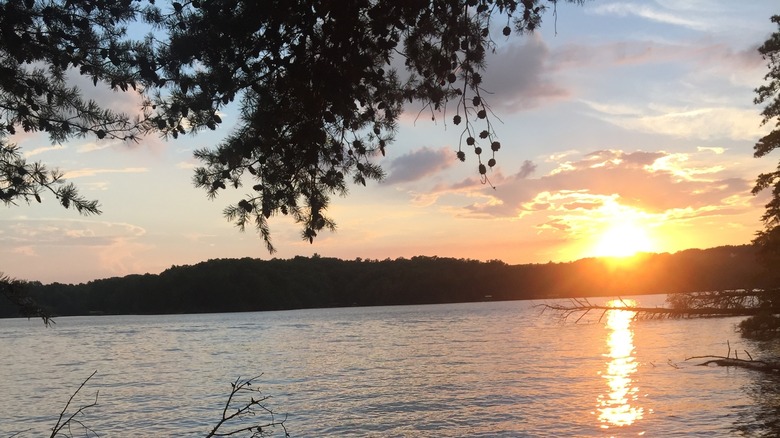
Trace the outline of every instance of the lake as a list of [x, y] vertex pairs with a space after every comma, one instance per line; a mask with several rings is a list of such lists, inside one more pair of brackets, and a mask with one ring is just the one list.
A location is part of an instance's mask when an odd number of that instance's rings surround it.
[[[383, 437], [672, 436], [777, 435], [780, 431], [780, 380], [751, 370], [696, 366], [704, 360], [684, 360], [697, 355], [725, 355], [729, 348], [757, 356], [780, 353], [779, 345], [745, 341], [733, 330], [741, 318], [673, 320], [634, 320], [628, 311], [612, 311], [598, 322], [596, 314], [577, 323], [560, 321], [554, 314], [540, 314], [539, 302], [519, 301], [437, 305], [321, 309], [246, 313], [183, 315], [60, 317], [50, 329], [37, 320], [0, 320], [0, 436], [38, 436], [49, 431], [69, 397], [94, 370], [98, 371], [74, 400], [74, 407], [91, 403], [99, 390], [97, 405], [77, 417], [102, 437], [153, 436], [205, 436], [219, 418], [232, 381], [262, 374], [254, 384], [270, 397], [265, 403], [284, 422], [291, 436]], [[634, 297], [642, 306], [662, 305], [663, 296]], [[85, 436], [77, 428], [73, 436]]]

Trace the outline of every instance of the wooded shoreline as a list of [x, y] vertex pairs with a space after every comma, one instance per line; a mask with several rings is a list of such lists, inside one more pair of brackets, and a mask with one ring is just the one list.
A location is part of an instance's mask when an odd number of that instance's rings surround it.
[[[79, 285], [28, 283], [32, 297], [53, 315], [126, 314], [162, 314], [281, 310], [304, 308], [420, 304], [534, 299], [666, 293], [765, 287], [767, 277], [755, 260], [755, 249], [748, 245], [683, 251], [673, 254], [640, 254], [623, 261], [606, 258], [591, 258], [565, 263], [510, 265], [498, 260], [486, 261], [421, 256], [405, 259], [367, 260], [363, 259], [345, 260], [317, 256], [267, 260], [251, 259], [218, 259], [187, 266], [174, 266], [158, 274], [131, 275], [91, 281]], [[0, 317], [18, 317], [17, 308], [0, 296]]]

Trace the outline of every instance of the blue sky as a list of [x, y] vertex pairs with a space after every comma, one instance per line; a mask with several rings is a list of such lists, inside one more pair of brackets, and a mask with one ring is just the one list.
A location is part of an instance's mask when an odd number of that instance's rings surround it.
[[[760, 109], [753, 104], [753, 89], [761, 83], [767, 67], [755, 50], [774, 29], [769, 17], [780, 12], [776, 1], [592, 1], [581, 6], [559, 5], [556, 20], [549, 11], [539, 32], [529, 36], [498, 37], [499, 49], [490, 58], [485, 80], [488, 102], [501, 122], [494, 127], [502, 143], [497, 165], [489, 175], [495, 188], [480, 183], [472, 153], [463, 164], [455, 158], [460, 132], [442, 113], [433, 121], [412, 104], [402, 118], [397, 138], [380, 162], [388, 173], [386, 181], [352, 188], [348, 197], [334, 199], [330, 211], [338, 226], [336, 233], [323, 232], [312, 245], [300, 239], [299, 229], [284, 216], [269, 221], [277, 253], [270, 256], [254, 232], [241, 233], [220, 214], [227, 204], [241, 199], [244, 191], [225, 191], [213, 202], [191, 185], [194, 149], [217, 143], [238, 116], [230, 107], [223, 112], [224, 125], [217, 132], [165, 141], [151, 136], [134, 145], [85, 139], [52, 146], [45, 136], [13, 136], [29, 158], [60, 167], [87, 197], [101, 200], [103, 215], [83, 218], [45, 198], [44, 203], [0, 209], [0, 270], [13, 277], [48, 282], [75, 282], [134, 273], [156, 273], [171, 266], [225, 257], [285, 258], [316, 253], [324, 256], [379, 259], [425, 255], [479, 259], [500, 259], [513, 264], [572, 260], [593, 255], [629, 253], [636, 250], [667, 252], [749, 242], [761, 225], [759, 220], [768, 194], [753, 197], [749, 192], [757, 173], [775, 168], [777, 157], [752, 159], [752, 145], [768, 128], [761, 126]], [[86, 91], [101, 102], [134, 111], [134, 97], [87, 86]]]

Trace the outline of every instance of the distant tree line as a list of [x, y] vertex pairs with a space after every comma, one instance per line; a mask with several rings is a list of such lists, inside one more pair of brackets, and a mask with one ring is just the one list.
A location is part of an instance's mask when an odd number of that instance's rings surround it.
[[[345, 260], [321, 257], [263, 260], [247, 258], [211, 260], [190, 266], [173, 266], [159, 274], [132, 275], [98, 280], [76, 285], [55, 283], [45, 285], [38, 282], [27, 282], [31, 296], [53, 315], [122, 314], [162, 314], [275, 310], [306, 308], [443, 303], [665, 293], [767, 287], [771, 278], [755, 261], [755, 248], [746, 245], [721, 247], [704, 250], [688, 250], [672, 254], [640, 254], [630, 263], [619, 263], [612, 259], [590, 258], [568, 263], [510, 265], [498, 260], [483, 262], [474, 260], [419, 256], [408, 259], [369, 260], [365, 259]], [[3, 297], [0, 301], [0, 317], [18, 316], [19, 309]]]

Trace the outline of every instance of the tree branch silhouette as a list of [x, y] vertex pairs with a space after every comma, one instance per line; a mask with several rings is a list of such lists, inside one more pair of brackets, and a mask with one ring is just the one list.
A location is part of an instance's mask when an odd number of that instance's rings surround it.
[[91, 433], [97, 437], [97, 433], [96, 433], [82, 422], [76, 418], [80, 414], [86, 410], [97, 405], [99, 391], [96, 392], [94, 402], [80, 407], [74, 412], [69, 415], [65, 418], [68, 409], [74, 398], [83, 388], [86, 384], [98, 371], [94, 371], [90, 376], [85, 379], [77, 389], [70, 397], [61, 412], [55, 425], [52, 429], [52, 432], [49, 438], [55, 438], [61, 434], [66, 437], [72, 438], [73, 436], [71, 426], [75, 423], [83, 428], [87, 437]]
[[[238, 378], [231, 383], [231, 390], [221, 411], [220, 418], [205, 437], [208, 438], [234, 436], [240, 435], [255, 438], [272, 436], [280, 432], [286, 437], [290, 436], [285, 425], [286, 417], [279, 419], [272, 410], [264, 404], [271, 396], [264, 395], [261, 390], [252, 385], [261, 375], [248, 379]], [[87, 377], [71, 395], [60, 412], [56, 422], [51, 431], [50, 438], [62, 437], [73, 438], [82, 434], [74, 432], [74, 426], [81, 428], [84, 437], [99, 436], [97, 432], [83, 422], [79, 417], [87, 410], [94, 407], [98, 404], [99, 390], [95, 394], [94, 401], [79, 407], [74, 412], [69, 412], [77, 395], [84, 389], [87, 384], [98, 372], [94, 371]], [[18, 437], [29, 431], [15, 432], [11, 437]]]
[[[252, 382], [261, 376], [257, 376], [246, 380], [237, 379], [231, 383], [231, 391], [223, 408], [221, 418], [205, 438], [230, 436], [249, 431], [251, 437], [264, 437], [275, 428], [280, 428], [286, 437], [290, 436], [284, 424], [287, 419], [277, 420], [274, 413], [262, 403], [271, 397], [262, 394], [260, 389], [252, 386]], [[246, 425], [233, 425], [228, 423], [235, 423], [248, 417], [255, 417], [259, 413], [265, 413], [271, 417], [268, 421]], [[236, 403], [235, 398], [239, 396], [248, 396], [250, 400]]]
[[12, 279], [4, 274], [0, 273], [0, 294], [4, 297], [16, 307], [20, 316], [28, 318], [36, 317], [40, 317], [46, 327], [54, 323], [52, 315], [37, 303], [35, 299], [31, 296], [27, 282]]

